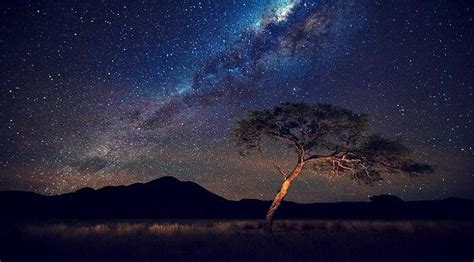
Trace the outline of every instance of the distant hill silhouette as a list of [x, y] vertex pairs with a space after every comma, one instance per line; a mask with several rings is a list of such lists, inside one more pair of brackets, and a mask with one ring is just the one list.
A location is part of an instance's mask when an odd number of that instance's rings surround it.
[[[84, 188], [75, 192], [54, 196], [45, 196], [31, 192], [13, 191], [6, 191], [0, 192], [0, 219], [97, 219], [101, 218], [106, 219], [114, 218], [119, 219], [247, 219], [259, 219], [263, 218], [270, 202], [252, 199], [246, 199], [238, 201], [231, 201], [217, 195], [192, 182], [183, 182], [173, 177], [163, 177], [147, 183], [139, 183], [126, 186], [110, 186], [95, 190], [91, 188]], [[311, 218], [334, 219], [474, 219], [474, 200], [454, 198], [444, 200], [422, 201], [404, 201], [394, 196], [383, 195], [370, 198], [373, 202], [350, 202], [299, 204], [292, 202], [284, 202], [276, 218], [296, 218], [307, 219]]]

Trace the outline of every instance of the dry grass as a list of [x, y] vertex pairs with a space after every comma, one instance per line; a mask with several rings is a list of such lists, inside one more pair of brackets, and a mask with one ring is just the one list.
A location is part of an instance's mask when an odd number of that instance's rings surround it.
[[36, 262], [40, 260], [55, 261], [59, 260], [92, 261], [116, 260], [125, 261], [220, 261], [224, 260], [229, 261], [299, 261], [303, 260], [318, 261], [366, 261], [370, 260], [387, 261], [444, 261], [456, 261], [456, 258], [472, 261], [474, 237], [474, 223], [467, 221], [462, 222], [440, 221], [400, 221], [396, 222], [378, 221], [325, 221], [321, 220], [309, 221], [276, 221], [274, 234], [262, 233], [263, 221], [193, 221], [169, 222], [141, 221], [112, 221], [24, 223], [11, 227], [8, 234], [0, 234], [2, 242], [7, 241], [0, 250], [0, 259], [7, 261], [26, 260], [32, 256]]

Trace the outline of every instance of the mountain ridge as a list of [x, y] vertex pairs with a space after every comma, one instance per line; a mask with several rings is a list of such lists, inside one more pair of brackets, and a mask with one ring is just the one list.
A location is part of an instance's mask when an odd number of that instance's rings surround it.
[[[254, 199], [228, 200], [204, 188], [198, 184], [190, 181], [181, 181], [174, 177], [166, 176], [144, 183], [137, 183], [125, 186], [109, 186], [97, 189], [86, 187], [73, 192], [57, 195], [47, 196], [32, 192], [22, 191], [0, 191], [0, 219], [91, 219], [104, 218], [111, 219], [115, 218], [186, 219], [262, 219], [271, 201]], [[288, 201], [284, 202], [277, 214], [277, 218], [328, 219], [474, 219], [474, 200], [458, 198], [451, 198], [439, 200], [404, 201], [395, 196], [386, 195], [372, 197], [370, 202], [350, 202], [316, 203], [302, 204]]]

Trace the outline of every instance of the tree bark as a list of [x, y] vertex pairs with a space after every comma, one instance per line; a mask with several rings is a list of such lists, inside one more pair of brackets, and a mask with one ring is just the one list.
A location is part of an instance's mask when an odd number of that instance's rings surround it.
[[274, 199], [271, 205], [266, 214], [264, 230], [268, 232], [271, 232], [273, 228], [273, 219], [276, 211], [286, 196], [293, 180], [302, 172], [304, 165], [304, 161], [301, 157], [300, 159], [295, 167], [288, 177], [286, 177]]

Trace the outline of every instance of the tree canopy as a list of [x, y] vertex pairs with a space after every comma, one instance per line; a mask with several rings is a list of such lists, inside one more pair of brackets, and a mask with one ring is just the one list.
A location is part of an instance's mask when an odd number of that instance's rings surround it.
[[266, 137], [286, 143], [294, 149], [298, 156], [298, 160], [307, 163], [312, 162], [315, 168], [326, 170], [335, 175], [348, 175], [353, 179], [367, 183], [371, 183], [380, 180], [383, 174], [392, 173], [402, 173], [414, 176], [433, 171], [431, 166], [412, 160], [412, 151], [404, 145], [400, 139], [385, 138], [381, 135], [368, 133], [369, 121], [367, 114], [357, 114], [347, 109], [329, 104], [285, 103], [272, 109], [249, 112], [247, 116], [236, 123], [232, 131], [232, 135], [240, 153], [244, 155], [255, 150], [261, 150], [263, 138]]

